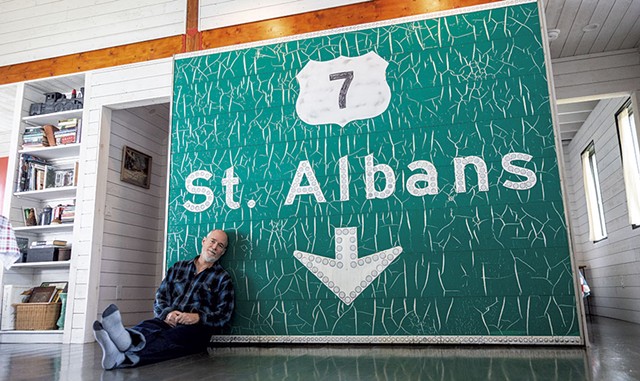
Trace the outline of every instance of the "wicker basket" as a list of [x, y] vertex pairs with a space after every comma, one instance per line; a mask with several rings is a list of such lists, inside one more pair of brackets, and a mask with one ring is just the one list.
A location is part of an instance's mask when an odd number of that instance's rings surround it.
[[61, 308], [61, 303], [20, 303], [14, 305], [16, 309], [16, 315], [15, 330], [54, 330], [58, 329], [56, 323], [59, 317]]

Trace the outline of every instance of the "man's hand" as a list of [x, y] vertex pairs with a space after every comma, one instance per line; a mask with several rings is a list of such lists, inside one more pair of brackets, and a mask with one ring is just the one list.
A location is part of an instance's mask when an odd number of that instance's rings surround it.
[[178, 311], [173, 311], [166, 315], [164, 322], [174, 328], [177, 324], [190, 325], [195, 324], [199, 322], [200, 318], [198, 313], [189, 313]]
[[182, 312], [178, 311], [172, 311], [166, 315], [164, 322], [166, 323], [172, 327], [175, 327], [178, 323], [177, 319], [180, 313]]
[[200, 318], [198, 313], [188, 313], [184, 312], [180, 314], [178, 318], [178, 323], [181, 324], [187, 325], [191, 325], [195, 324], [199, 322]]

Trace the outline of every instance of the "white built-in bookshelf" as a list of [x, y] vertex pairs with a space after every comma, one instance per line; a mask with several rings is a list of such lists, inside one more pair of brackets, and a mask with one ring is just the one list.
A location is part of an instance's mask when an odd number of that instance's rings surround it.
[[[73, 250], [75, 219], [70, 210], [74, 213], [77, 202], [77, 179], [80, 153], [82, 145], [80, 131], [84, 110], [80, 109], [44, 113], [40, 115], [29, 115], [32, 103], [45, 103], [45, 93], [56, 92], [68, 96], [73, 89], [79, 90], [84, 87], [84, 74], [77, 74], [22, 83], [18, 85], [16, 105], [21, 104], [20, 112], [16, 114], [13, 124], [7, 180], [7, 191], [11, 192], [9, 215], [17, 240], [28, 246], [34, 241], [66, 240], [72, 248], [70, 260], [50, 261], [29, 261], [16, 263], [8, 270], [0, 268], [0, 281], [3, 312], [9, 303], [13, 303], [17, 300], [7, 300], [5, 285], [14, 290], [37, 286], [44, 282], [68, 282], [70, 268], [74, 259]], [[63, 130], [56, 125], [75, 120], [78, 120], [77, 133], [71, 142], [58, 140], [55, 146], [48, 142], [40, 146], [36, 144], [27, 144], [27, 139], [23, 139], [26, 130], [38, 130], [37, 126], [52, 125], [57, 130]], [[65, 331], [71, 324], [66, 324], [63, 330], [23, 330], [7, 329], [4, 315], [0, 329], [0, 343], [19, 342], [35, 342], [46, 343], [61, 342]], [[34, 157], [46, 165], [41, 182], [35, 187], [24, 186], [24, 169], [29, 168], [35, 175], [40, 168], [32, 169], [24, 165], [24, 157]], [[61, 214], [63, 209], [68, 209], [64, 223], [53, 221], [53, 210]], [[34, 216], [42, 218], [35, 225], [32, 220], [26, 218], [32, 209]], [[52, 212], [50, 220], [44, 218], [49, 207]]]

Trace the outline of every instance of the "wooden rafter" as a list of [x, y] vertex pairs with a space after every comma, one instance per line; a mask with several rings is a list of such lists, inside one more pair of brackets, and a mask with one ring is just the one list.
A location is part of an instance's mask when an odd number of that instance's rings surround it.
[[497, 0], [411, 0], [407, 1], [389, 0], [378, 0], [285, 17], [204, 31], [198, 31], [198, 0], [187, 0], [186, 32], [182, 35], [117, 46], [108, 48], [0, 67], [0, 85], [34, 79], [73, 73], [169, 57], [185, 52], [239, 44], [287, 36], [367, 23], [499, 1]]

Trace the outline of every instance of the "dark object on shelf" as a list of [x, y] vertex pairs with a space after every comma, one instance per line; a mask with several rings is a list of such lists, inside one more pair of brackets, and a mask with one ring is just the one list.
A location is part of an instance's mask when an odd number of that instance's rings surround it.
[[34, 247], [27, 249], [26, 262], [42, 262], [61, 261], [65, 261], [70, 259], [71, 247], [66, 247], [62, 248], [49, 246], [47, 247]]
[[27, 303], [50, 303], [51, 299], [56, 291], [56, 286], [49, 286], [47, 287], [34, 287], [28, 300]]
[[40, 214], [39, 218], [38, 220], [40, 225], [48, 225], [51, 223], [52, 217], [52, 209], [50, 206], [46, 206]]
[[16, 237], [16, 242], [20, 251], [23, 255], [23, 257], [26, 253], [28, 249], [29, 245], [29, 239], [25, 237]]
[[66, 261], [70, 260], [71, 254], [71, 248], [69, 247], [65, 247], [63, 248], [58, 248], [58, 254], [57, 261]]
[[68, 100], [63, 94], [56, 92], [49, 93], [45, 93], [45, 103], [35, 103], [31, 104], [29, 114], [30, 116], [46, 114], [57, 112], [79, 109], [83, 108], [83, 102], [82, 98], [74, 97]]

